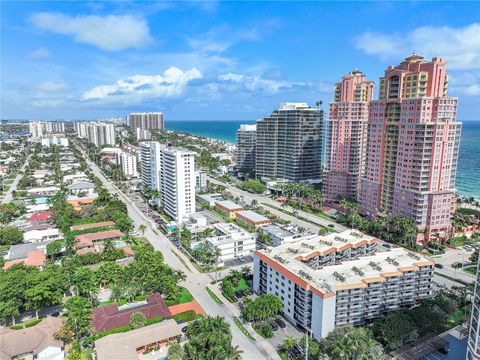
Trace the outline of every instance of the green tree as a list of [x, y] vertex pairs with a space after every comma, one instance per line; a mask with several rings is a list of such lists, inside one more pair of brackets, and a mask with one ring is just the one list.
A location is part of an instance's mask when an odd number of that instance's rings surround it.
[[479, 255], [479, 251], [477, 248], [470, 256], [469, 258], [470, 262], [474, 263], [475, 264], [479, 263], [478, 262]]
[[103, 264], [95, 271], [95, 275], [99, 285], [104, 286], [109, 286], [118, 282], [119, 282], [122, 277], [123, 272], [124, 268], [120, 265], [112, 261], [108, 261]]
[[146, 324], [146, 319], [145, 315], [141, 312], [134, 312], [131, 316], [129, 325], [134, 329], [137, 329], [145, 326]]
[[93, 303], [94, 296], [98, 294], [99, 290], [96, 279], [95, 274], [92, 270], [82, 267], [78, 267], [74, 272], [70, 280], [76, 291], [76, 294], [80, 296], [85, 296], [89, 298]]
[[383, 353], [383, 349], [380, 343], [375, 340], [371, 331], [367, 328], [361, 328], [346, 327], [342, 328], [338, 328], [331, 332], [320, 344], [320, 352], [325, 354], [334, 359], [378, 359], [382, 357]]
[[89, 335], [91, 331], [90, 323], [92, 311], [92, 306], [90, 302], [85, 298], [80, 296], [76, 296], [69, 299], [65, 304], [65, 308], [68, 310], [66, 315], [67, 317], [67, 324], [70, 330], [75, 334], [75, 338], [79, 338], [83, 336]]
[[64, 245], [62, 241], [58, 241], [58, 240], [48, 244], [46, 248], [48, 257], [49, 256], [54, 256], [58, 254], [62, 251], [63, 245]]
[[0, 226], [0, 245], [13, 245], [21, 243], [23, 240], [23, 232], [18, 229], [17, 227], [11, 226]]
[[281, 311], [283, 310], [283, 303], [280, 298], [274, 295], [270, 294], [263, 294], [258, 296], [255, 300], [246, 299], [244, 302], [244, 307], [242, 310], [242, 315], [244, 319], [250, 322], [254, 321], [262, 321], [270, 319]]
[[147, 230], [148, 229], [146, 225], [142, 224], [140, 224], [138, 228], [139, 232], [140, 231], [142, 235], [142, 240], [144, 240], [144, 234]]
[[180, 344], [176, 343], [177, 344], [173, 344], [168, 347], [168, 359], [171, 360], [183, 360], [184, 356], [184, 353], [182, 348]]
[[373, 330], [376, 337], [390, 350], [396, 349], [418, 338], [418, 332], [415, 325], [406, 311], [397, 311], [385, 317], [381, 320], [374, 323]]
[[43, 308], [54, 305], [59, 304], [61, 301], [63, 294], [62, 288], [58, 286], [56, 279], [44, 273], [40, 273], [35, 275], [37, 279], [33, 280], [34, 285], [29, 288], [25, 291], [26, 304], [25, 305], [27, 309], [35, 310], [37, 320], [38, 318], [38, 311]]
[[292, 336], [287, 336], [283, 341], [281, 345], [281, 350], [283, 350], [285, 352], [288, 359], [292, 357], [292, 353], [295, 348], [297, 345], [297, 340]]

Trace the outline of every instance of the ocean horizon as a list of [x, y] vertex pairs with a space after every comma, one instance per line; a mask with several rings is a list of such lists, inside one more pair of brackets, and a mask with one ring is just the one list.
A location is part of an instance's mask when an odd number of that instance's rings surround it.
[[[475, 121], [463, 120], [462, 133], [459, 156], [459, 163], [457, 173], [457, 190], [460, 196], [472, 196], [480, 199], [480, 121], [474, 120]], [[208, 120], [204, 121], [196, 120], [165, 120], [165, 128], [168, 130], [190, 133], [196, 135], [235, 144], [235, 134], [241, 124], [255, 124], [257, 120]]]

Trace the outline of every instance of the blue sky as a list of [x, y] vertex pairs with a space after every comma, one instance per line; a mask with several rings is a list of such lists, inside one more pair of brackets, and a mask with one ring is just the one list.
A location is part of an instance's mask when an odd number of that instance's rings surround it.
[[426, 57], [441, 56], [447, 59], [450, 78], [449, 95], [460, 97], [459, 120], [480, 120], [480, 4], [476, 2], [198, 2], [1, 2], [1, 118], [32, 119], [98, 119], [123, 116], [132, 111], [163, 111], [167, 120], [247, 120], [259, 118], [269, 113], [283, 101], [329, 102], [332, 98], [333, 84], [349, 71], [359, 67], [375, 83], [388, 65], [396, 65], [414, 51]]

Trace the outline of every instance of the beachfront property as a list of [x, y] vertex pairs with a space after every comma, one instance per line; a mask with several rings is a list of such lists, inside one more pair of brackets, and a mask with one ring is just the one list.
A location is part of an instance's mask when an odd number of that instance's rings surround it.
[[236, 166], [239, 171], [246, 172], [255, 172], [256, 142], [256, 125], [241, 124], [236, 133], [236, 141], [237, 145], [236, 154]]
[[254, 227], [256, 229], [260, 228], [260, 227], [270, 223], [273, 221], [268, 218], [251, 210], [242, 210], [236, 212], [236, 221], [241, 224]]
[[164, 118], [162, 112], [153, 112], [147, 113], [130, 113], [128, 116], [128, 125], [134, 132], [138, 129], [145, 130], [164, 130]]
[[305, 103], [281, 103], [278, 110], [274, 110], [271, 115], [257, 121], [256, 126], [256, 141], [255, 176], [260, 179], [285, 179], [293, 181], [320, 181], [322, 174], [323, 115], [323, 110], [311, 107]]
[[0, 338], [0, 360], [10, 360], [23, 358], [27, 359], [64, 360], [64, 345], [63, 341], [56, 339], [54, 334], [60, 330], [63, 324], [62, 318], [56, 317], [52, 317], [48, 316], [35, 326], [19, 330], [12, 330], [7, 327], [3, 328]]
[[478, 271], [478, 267], [480, 266], [480, 261], [477, 265], [477, 274], [476, 278], [474, 295], [472, 299], [472, 307], [470, 323], [467, 349], [467, 353], [466, 360], [476, 360], [480, 359], [480, 271]]
[[425, 258], [401, 248], [394, 248], [388, 251], [377, 252], [377, 239], [355, 230], [348, 230], [344, 232], [332, 234], [306, 241], [300, 241], [265, 250], [255, 251], [253, 289], [257, 294], [268, 293], [278, 296], [284, 304], [283, 314], [292, 323], [312, 333], [313, 337], [318, 340], [328, 335], [336, 326], [363, 325], [393, 310], [414, 305], [418, 300], [432, 297], [433, 262]]
[[230, 219], [235, 219], [236, 217], [236, 212], [244, 210], [243, 207], [229, 200], [223, 200], [221, 201], [216, 201], [214, 205], [215, 209]]
[[123, 333], [109, 335], [95, 341], [96, 360], [128, 360], [143, 359], [142, 354], [148, 353], [158, 359], [165, 359], [168, 352], [168, 346], [179, 342], [182, 336], [181, 326], [173, 319], [169, 319], [161, 322]]
[[295, 242], [301, 240], [308, 240], [317, 235], [306, 233], [299, 233], [295, 231], [292, 227], [289, 228], [275, 224], [267, 224], [267, 225], [260, 227], [259, 231], [268, 235], [273, 246], [279, 246], [288, 243]]
[[388, 66], [379, 83], [379, 100], [371, 101], [369, 107], [369, 128], [365, 174], [362, 179], [359, 200], [359, 212], [370, 218], [387, 215], [399, 216], [414, 219], [420, 230], [417, 240], [420, 242], [439, 237], [449, 237], [456, 193], [456, 176], [462, 124], [456, 120], [458, 98], [447, 96], [448, 78], [445, 59], [437, 57], [428, 62], [421, 56], [414, 54], [405, 59], [399, 66]]
[[256, 234], [248, 232], [239, 227], [239, 226], [232, 223], [218, 223], [211, 225], [211, 228], [215, 230], [215, 236], [209, 237], [202, 241], [207, 242], [220, 250], [220, 255], [218, 259], [218, 264], [222, 265], [225, 261], [250, 255], [255, 251], [256, 245]]
[[325, 200], [330, 201], [335, 201], [342, 198], [357, 199], [360, 188], [360, 180], [363, 175], [365, 167], [365, 159], [368, 129], [369, 103], [373, 98], [374, 82], [366, 80], [362, 72], [356, 69], [343, 77], [340, 83], [335, 84], [334, 102], [330, 103], [328, 119], [326, 123], [324, 186]]

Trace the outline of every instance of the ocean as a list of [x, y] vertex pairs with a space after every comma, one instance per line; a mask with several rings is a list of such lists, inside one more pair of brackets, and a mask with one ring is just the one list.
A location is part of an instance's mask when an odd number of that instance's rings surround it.
[[[457, 175], [457, 189], [460, 196], [473, 196], [480, 199], [480, 121], [464, 121], [463, 124], [462, 134]], [[256, 120], [246, 121], [193, 121], [186, 120], [182, 121], [166, 121], [165, 125], [167, 130], [171, 130], [189, 133], [231, 143], [235, 143], [235, 133], [241, 124], [254, 124]]]

